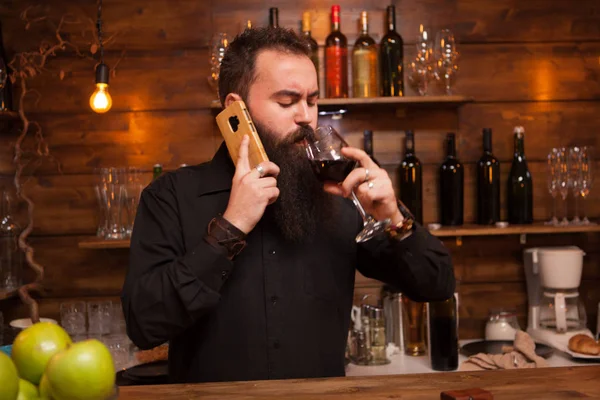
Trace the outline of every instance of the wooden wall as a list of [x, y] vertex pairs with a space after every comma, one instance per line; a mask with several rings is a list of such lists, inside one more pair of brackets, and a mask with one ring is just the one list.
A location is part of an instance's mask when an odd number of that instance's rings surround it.
[[[37, 205], [34, 234], [31, 239], [39, 261], [46, 266], [45, 291], [40, 301], [43, 316], [57, 317], [60, 302], [73, 298], [119, 297], [128, 259], [128, 250], [81, 250], [76, 244], [96, 232], [96, 201], [92, 190], [94, 167], [129, 165], [143, 167], [148, 181], [153, 163], [160, 162], [168, 169], [208, 160], [221, 142], [209, 104], [216, 96], [208, 84], [208, 45], [212, 32], [238, 33], [248, 18], [256, 25], [266, 25], [270, 6], [280, 7], [280, 24], [297, 29], [303, 10], [313, 11], [313, 34], [321, 45], [327, 34], [330, 2], [311, 0], [219, 0], [104, 0], [105, 36], [116, 35], [105, 56], [109, 66], [121, 59], [110, 87], [114, 103], [108, 115], [96, 115], [89, 109], [88, 100], [93, 88], [93, 62], [68, 53], [49, 60], [48, 71], [30, 83], [41, 95], [40, 102], [27, 101], [27, 111], [39, 122], [62, 172], [50, 160], [41, 164], [25, 186]], [[425, 197], [425, 223], [437, 220], [437, 169], [443, 158], [443, 141], [446, 131], [458, 133], [458, 156], [465, 164], [465, 221], [474, 221], [474, 167], [481, 150], [481, 128], [490, 126], [494, 131], [494, 152], [500, 158], [503, 182], [507, 176], [512, 155], [512, 127], [519, 124], [526, 128], [526, 151], [533, 176], [536, 220], [548, 220], [552, 204], [546, 191], [544, 158], [551, 146], [600, 145], [600, 4], [595, 0], [578, 0], [577, 4], [561, 0], [531, 1], [501, 0], [395, 0], [399, 30], [404, 39], [407, 57], [414, 53], [412, 45], [420, 22], [434, 29], [449, 28], [456, 32], [461, 59], [456, 93], [473, 97], [475, 101], [458, 109], [410, 108], [397, 112], [392, 108], [370, 111], [355, 110], [335, 123], [353, 144], [359, 145], [363, 128], [375, 131], [375, 154], [393, 176], [401, 156], [404, 129], [415, 129], [417, 154], [424, 163]], [[443, 240], [452, 252], [460, 285], [461, 338], [481, 337], [489, 307], [516, 307], [524, 328], [526, 312], [526, 298], [522, 258], [523, 249], [531, 246], [576, 244], [587, 252], [581, 288], [592, 326], [600, 296], [600, 235], [594, 234], [528, 236], [527, 245], [520, 245], [517, 236], [465, 238], [460, 248], [452, 238]], [[41, 22], [26, 30], [17, 15], [33, 1], [9, 0], [0, 5], [6, 47], [10, 53], [35, 48], [42, 38], [52, 38], [53, 29]], [[96, 12], [93, 0], [55, 0], [42, 8], [56, 20], [66, 12], [80, 18], [81, 24], [65, 26], [64, 33], [83, 46], [90, 41]], [[362, 9], [370, 11], [372, 36], [381, 39], [386, 0], [343, 0], [341, 25], [351, 44], [356, 36], [355, 22]], [[11, 147], [17, 135], [5, 130], [0, 136], [0, 176], [8, 183], [13, 171]], [[380, 283], [357, 277], [356, 300], [366, 293], [379, 295]], [[17, 299], [0, 302], [0, 309], [10, 318], [27, 315]], [[600, 188], [594, 188], [588, 207], [591, 217], [600, 217]]]

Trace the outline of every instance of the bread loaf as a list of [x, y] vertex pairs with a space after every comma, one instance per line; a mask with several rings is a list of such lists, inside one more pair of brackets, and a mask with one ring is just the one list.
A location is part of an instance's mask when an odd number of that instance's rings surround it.
[[582, 334], [577, 334], [570, 338], [568, 346], [571, 351], [583, 354], [590, 355], [600, 355], [600, 344], [595, 341], [592, 337]]

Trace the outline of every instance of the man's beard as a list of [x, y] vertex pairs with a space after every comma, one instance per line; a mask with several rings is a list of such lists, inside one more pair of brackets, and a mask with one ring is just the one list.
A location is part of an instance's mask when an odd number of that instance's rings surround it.
[[280, 138], [274, 133], [255, 122], [256, 127], [266, 152], [270, 160], [279, 166], [280, 172], [277, 178], [277, 185], [280, 191], [277, 201], [267, 208], [265, 212], [265, 217], [275, 222], [282, 235], [287, 239], [294, 242], [309, 242], [315, 235], [317, 231], [329, 225], [334, 217], [334, 205], [332, 196], [323, 191], [323, 183], [318, 180], [313, 171], [306, 154], [304, 147], [298, 143], [309, 136], [314, 135], [311, 126], [302, 126], [292, 134], [284, 138]]

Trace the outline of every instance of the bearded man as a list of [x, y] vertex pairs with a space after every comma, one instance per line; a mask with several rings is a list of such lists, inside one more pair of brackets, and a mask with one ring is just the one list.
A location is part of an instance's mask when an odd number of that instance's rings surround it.
[[[143, 350], [169, 341], [169, 379], [174, 383], [344, 376], [345, 354], [356, 271], [395, 287], [415, 301], [443, 300], [453, 296], [455, 281], [451, 259], [444, 245], [417, 223], [408, 223], [411, 213], [402, 212], [387, 173], [381, 169], [360, 149], [344, 148], [343, 154], [359, 164], [342, 183], [319, 181], [313, 173], [302, 144], [317, 126], [319, 88], [317, 74], [303, 39], [291, 31], [281, 28], [247, 29], [230, 43], [221, 65], [219, 89], [221, 103], [225, 107], [237, 100], [245, 101], [270, 161], [251, 169], [248, 160], [248, 137], [243, 139], [238, 160], [232, 161], [224, 143], [209, 162], [168, 173], [149, 184], [141, 196], [131, 241], [130, 264], [121, 296], [129, 338]], [[364, 243], [356, 243], [355, 236], [363, 227], [362, 219], [348, 196], [354, 189], [366, 211], [379, 220], [391, 219], [391, 229]]]

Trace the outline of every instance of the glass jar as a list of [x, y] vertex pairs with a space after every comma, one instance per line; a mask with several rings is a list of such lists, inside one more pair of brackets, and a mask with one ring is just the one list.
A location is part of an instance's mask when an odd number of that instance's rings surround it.
[[521, 329], [520, 328], [515, 310], [497, 309], [491, 309], [485, 331], [485, 340], [501, 340], [514, 341], [516, 332]]

